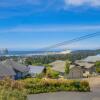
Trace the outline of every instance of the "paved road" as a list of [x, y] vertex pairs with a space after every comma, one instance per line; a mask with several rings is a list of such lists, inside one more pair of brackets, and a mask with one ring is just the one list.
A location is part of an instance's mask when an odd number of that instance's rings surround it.
[[100, 100], [100, 93], [96, 93], [98, 94], [94, 93], [80, 93], [72, 92], [74, 93], [70, 92], [65, 93], [67, 92], [58, 92], [60, 93], [56, 93], [42, 94], [36, 95], [32, 95], [28, 97], [28, 100]]
[[[94, 85], [91, 85], [92, 92], [85, 92], [87, 93], [81, 92], [64, 92], [52, 93], [40, 94], [32, 95], [28, 96], [28, 100], [100, 100], [100, 84], [98, 84]], [[95, 83], [95, 81], [93, 78], [91, 82], [89, 83], [91, 84], [92, 83], [93, 84], [94, 81]], [[100, 83], [100, 78], [98, 79], [99, 81]]]

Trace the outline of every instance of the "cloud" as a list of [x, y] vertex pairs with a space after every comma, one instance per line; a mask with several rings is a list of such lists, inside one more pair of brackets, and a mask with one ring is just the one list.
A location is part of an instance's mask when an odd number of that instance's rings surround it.
[[86, 2], [84, 0], [65, 0], [66, 5], [69, 5], [78, 6], [82, 5]]
[[[27, 26], [21, 25], [19, 26], [10, 28], [6, 29], [7, 28], [3, 29], [0, 29], [0, 39], [1, 37], [0, 42], [1, 40], [0, 45], [1, 47], [12, 48], [10, 47], [17, 48], [40, 48], [48, 46], [48, 44], [52, 45], [53, 44], [64, 41], [64, 40], [68, 40], [85, 35], [91, 33], [95, 32], [100, 30], [100, 25], [74, 25], [76, 26], [72, 25], [55, 25], [47, 26], [49, 25], [43, 26], [44, 25], [40, 26]], [[77, 48], [82, 49], [89, 49], [96, 48], [100, 47], [99, 37], [100, 36], [96, 37], [92, 39], [92, 38], [86, 41], [86, 40], [82, 42], [82, 41], [78, 43], [78, 42], [76, 43], [60, 47], [62, 48], [77, 49]], [[50, 38], [48, 41], [48, 37]], [[37, 39], [35, 42], [35, 38]], [[62, 37], [64, 36], [65, 38]], [[41, 41], [42, 38], [42, 43]], [[38, 44], [41, 43], [40, 45]], [[23, 38], [23, 42], [22, 40]], [[33, 41], [34, 39], [34, 43]]]
[[49, 7], [53, 8], [51, 7], [57, 7], [57, 5], [60, 6], [64, 6], [64, 4], [67, 6], [81, 6], [85, 5], [90, 6], [100, 6], [100, 0], [8, 0], [10, 1], [6, 0], [0, 0], [0, 7], [11, 7], [26, 6], [36, 6], [34, 7], [38, 6], [36, 7], [45, 6], [52, 5]]
[[100, 0], [65, 0], [66, 7], [67, 6], [75, 6], [76, 7], [81, 6], [85, 6], [96, 7], [100, 7]]
[[82, 9], [83, 6], [84, 8], [88, 8], [88, 9], [92, 7], [93, 8], [99, 8], [100, 6], [100, 0], [0, 0], [0, 19], [3, 18], [7, 18], [17, 16], [30, 16], [30, 15], [42, 12], [51, 11], [66, 11], [68, 10], [75, 11], [70, 9], [80, 7], [82, 7], [80, 8], [77, 10]]
[[46, 32], [44, 33], [49, 32], [53, 33], [56, 32], [79, 32], [90, 31], [90, 32], [94, 31], [95, 32], [100, 30], [100, 25], [74, 25], [76, 26], [72, 25], [53, 25], [49, 26], [51, 25], [47, 26], [49, 25], [45, 26], [24, 26], [20, 25], [22, 26], [13, 27], [8, 29], [0, 29], [0, 33], [41, 33], [42, 31], [42, 33]]

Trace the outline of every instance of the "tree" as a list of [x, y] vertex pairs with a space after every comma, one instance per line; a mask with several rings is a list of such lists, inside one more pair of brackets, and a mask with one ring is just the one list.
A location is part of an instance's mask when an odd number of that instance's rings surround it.
[[27, 58], [25, 61], [25, 65], [28, 66], [28, 65], [32, 65], [32, 58]]
[[46, 68], [50, 67], [51, 69], [52, 66], [48, 64], [44, 64], [44, 65]]
[[100, 73], [100, 61], [99, 61], [95, 63], [96, 68], [96, 72], [99, 73]]
[[65, 70], [65, 74], [68, 74], [70, 70], [70, 62], [68, 61], [66, 61]]

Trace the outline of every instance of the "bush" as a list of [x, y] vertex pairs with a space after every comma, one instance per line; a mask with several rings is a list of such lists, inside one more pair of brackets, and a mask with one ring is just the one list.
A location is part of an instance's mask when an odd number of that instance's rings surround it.
[[49, 67], [46, 69], [46, 76], [47, 78], [51, 78], [55, 79], [59, 78], [59, 72], [57, 72], [53, 70]]
[[86, 81], [79, 81], [73, 80], [57, 79], [59, 80], [55, 79], [46, 79], [34, 78], [30, 78], [22, 80], [16, 81], [12, 80], [9, 78], [5, 78], [5, 79], [0, 81], [0, 100], [26, 100], [27, 94], [31, 94], [44, 93], [52, 92], [67, 91], [83, 91], [85, 92], [90, 91], [89, 83]]
[[97, 61], [95, 64], [96, 68], [96, 72], [99, 73], [100, 73], [100, 61]]
[[41, 79], [45, 76], [44, 75], [43, 73], [39, 74], [35, 74], [37, 75], [34, 77]]
[[74, 81], [70, 80], [58, 79], [60, 80], [54, 79], [25, 79], [27, 80], [23, 80], [25, 84], [25, 88], [26, 88], [29, 94], [45, 93], [51, 92], [66, 91], [82, 91], [87, 92], [85, 91], [90, 91], [90, 88], [88, 82], [84, 81]]
[[20, 81], [16, 81], [12, 80], [9, 78], [5, 78], [5, 79], [0, 81], [0, 100], [26, 100], [26, 96], [28, 95], [26, 95], [27, 93], [24, 87], [24, 84]]

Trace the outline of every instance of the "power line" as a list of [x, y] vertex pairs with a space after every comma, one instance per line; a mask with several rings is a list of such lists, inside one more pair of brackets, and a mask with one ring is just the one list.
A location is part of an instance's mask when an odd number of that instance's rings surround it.
[[100, 36], [100, 32], [96, 32], [94, 33], [85, 35], [85, 36], [78, 37], [71, 40], [62, 42], [57, 44], [46, 47], [41, 49], [41, 51], [49, 51], [51, 49], [65, 45], [67, 45], [71, 44], [75, 42], [81, 41], [87, 39], [98, 36], [99, 34]]

